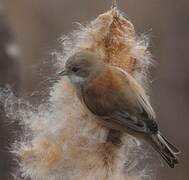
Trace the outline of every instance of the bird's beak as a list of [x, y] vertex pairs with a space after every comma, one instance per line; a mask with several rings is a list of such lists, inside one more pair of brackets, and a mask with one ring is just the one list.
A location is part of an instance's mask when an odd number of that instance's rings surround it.
[[58, 75], [61, 76], [67, 76], [68, 74], [68, 73], [66, 69], [64, 69], [64, 70], [59, 72]]

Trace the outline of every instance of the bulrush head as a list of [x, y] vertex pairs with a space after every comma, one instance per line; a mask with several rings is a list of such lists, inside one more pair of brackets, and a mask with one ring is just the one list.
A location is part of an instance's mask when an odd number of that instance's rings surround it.
[[76, 53], [67, 59], [65, 66], [65, 69], [58, 74], [61, 76], [68, 76], [72, 83], [77, 85], [81, 85], [85, 83], [85, 82], [89, 82], [90, 80], [94, 78], [100, 73], [101, 73], [104, 68], [105, 65], [101, 57], [96, 53], [95, 53], [88, 51], [81, 51]]

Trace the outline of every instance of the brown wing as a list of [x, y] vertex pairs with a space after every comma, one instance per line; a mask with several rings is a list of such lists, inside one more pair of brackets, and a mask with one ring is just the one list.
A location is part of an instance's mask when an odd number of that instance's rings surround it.
[[91, 83], [83, 91], [83, 100], [86, 105], [91, 112], [99, 116], [110, 123], [118, 124], [120, 126], [134, 130], [134, 131], [145, 132], [157, 131], [157, 125], [153, 119], [155, 118], [155, 114], [152, 108], [149, 103], [144, 91], [141, 86], [137, 83], [135, 79], [130, 76], [130, 75], [119, 69], [114, 67], [109, 67], [101, 74]]

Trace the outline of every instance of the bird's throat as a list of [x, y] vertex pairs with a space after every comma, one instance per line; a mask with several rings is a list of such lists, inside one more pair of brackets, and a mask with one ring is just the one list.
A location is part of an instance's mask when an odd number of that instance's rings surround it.
[[71, 82], [76, 85], [80, 85], [84, 83], [85, 82], [85, 78], [74, 75], [72, 75], [69, 77]]

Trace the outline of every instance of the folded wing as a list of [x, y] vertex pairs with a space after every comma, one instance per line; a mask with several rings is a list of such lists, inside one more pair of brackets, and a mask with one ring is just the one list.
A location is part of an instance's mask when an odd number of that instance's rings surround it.
[[101, 75], [83, 91], [83, 100], [86, 105], [91, 112], [105, 120], [109, 123], [117, 124], [120, 127], [124, 127], [131, 130], [139, 132], [148, 133], [154, 133], [158, 131], [157, 123], [154, 121], [155, 117], [155, 114], [148, 100], [148, 98], [143, 89], [132, 76], [127, 73], [116, 67], [110, 67]]

